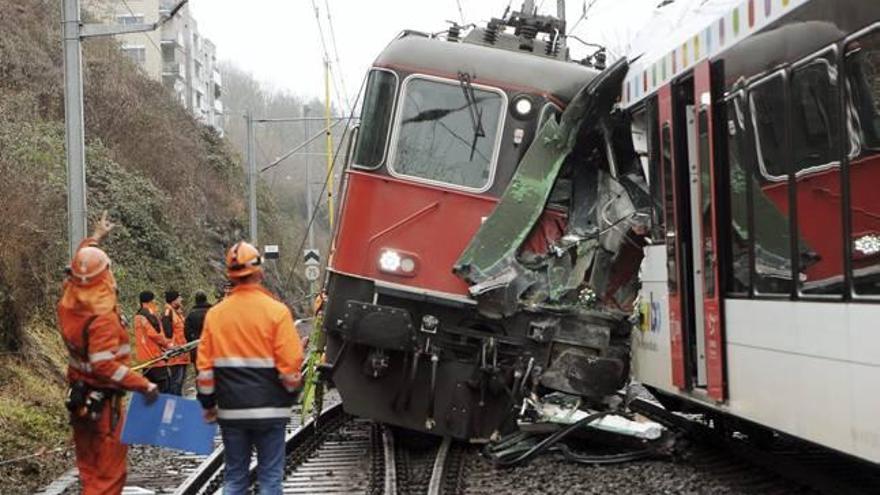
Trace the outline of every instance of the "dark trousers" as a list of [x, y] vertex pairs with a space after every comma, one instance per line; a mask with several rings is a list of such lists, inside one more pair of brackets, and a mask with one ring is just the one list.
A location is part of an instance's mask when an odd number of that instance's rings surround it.
[[186, 373], [186, 369], [187, 365], [183, 364], [179, 364], [170, 366], [172, 379], [171, 378], [172, 384], [170, 393], [175, 395], [182, 396], [182, 392]]
[[168, 394], [172, 393], [172, 376], [171, 367], [167, 366], [152, 367], [143, 374], [150, 381], [156, 384], [160, 393]]

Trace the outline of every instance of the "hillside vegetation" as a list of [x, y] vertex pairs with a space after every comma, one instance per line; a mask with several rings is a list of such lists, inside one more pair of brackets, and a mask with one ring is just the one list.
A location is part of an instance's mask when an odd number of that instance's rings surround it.
[[[0, 0], [0, 174], [4, 185], [0, 198], [0, 407], [0, 493], [27, 493], [72, 465], [69, 452], [53, 453], [21, 462], [2, 464], [3, 460], [70, 444], [63, 401], [64, 351], [55, 327], [54, 312], [67, 255], [62, 56], [59, 2], [51, 0]], [[246, 215], [240, 158], [213, 130], [194, 121], [160, 84], [145, 77], [120, 51], [113, 40], [91, 40], [84, 43], [85, 96], [88, 202], [92, 221], [105, 208], [118, 225], [105, 246], [112, 257], [124, 310], [131, 316], [139, 290], [150, 289], [158, 294], [171, 287], [188, 297], [196, 288], [211, 291], [222, 283], [223, 247], [244, 236]], [[261, 196], [261, 222], [267, 232], [273, 232], [281, 215], [268, 193]]]

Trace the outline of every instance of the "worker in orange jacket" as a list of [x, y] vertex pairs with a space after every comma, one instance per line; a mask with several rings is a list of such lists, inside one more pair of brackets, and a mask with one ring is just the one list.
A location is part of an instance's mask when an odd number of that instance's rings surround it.
[[284, 463], [284, 430], [302, 380], [300, 371], [303, 360], [303, 348], [295, 328], [292, 312], [262, 286], [262, 258], [255, 247], [245, 242], [238, 242], [226, 254], [227, 275], [233, 285], [227, 297], [207, 312], [197, 355], [198, 397], [205, 411], [205, 419], [209, 422], [219, 421], [222, 432], [225, 459], [224, 494], [240, 495], [249, 491], [249, 469], [252, 448], [256, 448], [258, 459], [257, 475], [261, 493], [280, 494]]
[[110, 269], [110, 260], [106, 253], [96, 246], [114, 226], [108, 221], [105, 212], [95, 230], [93, 237], [85, 239], [78, 248], [68, 269], [61, 299], [58, 305], [58, 322], [64, 342], [69, 352], [69, 365], [67, 375], [70, 386], [67, 406], [71, 413], [76, 459], [83, 495], [120, 494], [125, 483], [127, 447], [120, 443], [122, 420], [122, 398], [124, 391], [137, 391], [145, 394], [148, 403], [158, 398], [158, 387], [139, 374], [129, 370], [130, 356], [129, 338], [117, 306], [116, 282]]
[[[178, 347], [186, 344], [185, 329], [182, 302], [182, 298], [178, 292], [173, 290], [169, 290], [165, 294], [166, 303], [163, 315], [162, 324], [166, 337], [170, 339], [173, 347]], [[169, 364], [172, 377], [172, 383], [169, 393], [176, 395], [182, 395], [183, 387], [187, 366], [190, 362], [190, 357], [188, 353], [184, 353], [169, 360]]]
[[[171, 341], [164, 336], [161, 323], [158, 317], [155, 302], [155, 294], [150, 291], [144, 291], [139, 295], [140, 307], [134, 318], [134, 324], [137, 359], [142, 362], [154, 360], [162, 356], [162, 354], [172, 346]], [[170, 367], [166, 361], [158, 361], [144, 370], [144, 376], [158, 385], [160, 393], [170, 393], [171, 379]]]

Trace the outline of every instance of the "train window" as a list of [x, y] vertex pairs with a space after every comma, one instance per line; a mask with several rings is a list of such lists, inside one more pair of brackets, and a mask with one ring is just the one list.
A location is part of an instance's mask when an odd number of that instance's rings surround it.
[[787, 124], [785, 105], [786, 88], [784, 75], [780, 72], [760, 81], [750, 89], [749, 97], [751, 117], [754, 133], [756, 157], [761, 176], [765, 179], [754, 187], [752, 196], [754, 248], [754, 292], [764, 294], [790, 294], [792, 287], [791, 258], [791, 232], [788, 215], [789, 210], [785, 143]]
[[678, 290], [678, 279], [677, 254], [678, 249], [677, 226], [675, 215], [675, 201], [672, 164], [672, 143], [670, 126], [667, 121], [663, 126], [661, 132], [661, 157], [666, 219], [666, 233], [668, 287], [670, 294], [676, 294]]
[[750, 90], [750, 104], [756, 141], [758, 163], [762, 173], [767, 179], [780, 181], [785, 179], [787, 172], [785, 161], [785, 132], [787, 125], [787, 121], [785, 109], [785, 79], [781, 72], [758, 83]]
[[838, 149], [840, 138], [840, 129], [837, 123], [838, 105], [837, 88], [837, 72], [834, 52], [828, 55], [816, 58], [794, 70], [791, 77], [792, 119], [792, 143], [794, 171], [800, 172], [810, 168], [829, 164], [838, 161]]
[[665, 239], [663, 211], [662, 183], [660, 152], [660, 141], [658, 133], [658, 121], [656, 99], [651, 99], [644, 106], [633, 113], [631, 123], [631, 132], [635, 150], [639, 158], [643, 173], [647, 180], [653, 205], [652, 212], [652, 240], [663, 243]]
[[741, 97], [737, 95], [727, 100], [721, 109], [721, 119], [722, 131], [726, 137], [726, 151], [728, 174], [726, 178], [727, 202], [730, 218], [726, 225], [728, 229], [727, 233], [729, 256], [725, 256], [723, 269], [726, 275], [726, 291], [730, 294], [748, 294], [751, 284], [751, 273], [749, 262], [750, 229], [748, 215], [748, 188], [751, 179], [743, 161], [743, 151], [745, 147], [746, 132]]
[[465, 82], [456, 82], [418, 76], [405, 81], [391, 156], [391, 169], [393, 173], [429, 182], [456, 186], [471, 190], [481, 191], [490, 187], [507, 98], [502, 92], [473, 86], [464, 89]]
[[830, 49], [819, 56], [797, 65], [791, 73], [792, 139], [793, 167], [798, 176], [797, 185], [797, 220], [799, 275], [799, 292], [806, 295], [841, 295], [843, 287], [843, 225], [840, 199], [842, 195], [840, 176], [836, 168], [831, 173], [821, 171], [839, 164], [841, 126], [839, 122], [839, 102], [836, 50]]
[[711, 159], [709, 118], [707, 109], [699, 110], [698, 118], [699, 156], [701, 201], [702, 235], [704, 292], [708, 298], [714, 298], [716, 282], [714, 243], [713, 235], [712, 200]]
[[854, 291], [858, 296], [880, 296], [880, 196], [877, 192], [877, 185], [880, 181], [880, 30], [875, 29], [847, 43], [845, 48], [846, 58], [845, 62], [847, 86], [848, 116], [852, 154], [849, 166], [850, 190], [849, 206], [852, 237], [851, 242], [852, 275]]
[[374, 69], [369, 74], [362, 112], [362, 117], [354, 159], [354, 166], [371, 169], [380, 166], [383, 162], [391, 124], [391, 120], [398, 81], [397, 74], [386, 70]]

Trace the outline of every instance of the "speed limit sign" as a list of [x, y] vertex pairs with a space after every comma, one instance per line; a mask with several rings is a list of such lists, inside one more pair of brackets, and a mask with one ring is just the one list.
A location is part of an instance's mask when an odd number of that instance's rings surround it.
[[312, 265], [306, 265], [305, 268], [304, 274], [307, 280], [314, 281], [318, 279], [320, 275], [320, 270], [318, 266]]

